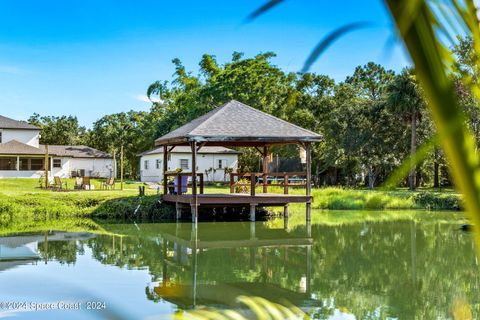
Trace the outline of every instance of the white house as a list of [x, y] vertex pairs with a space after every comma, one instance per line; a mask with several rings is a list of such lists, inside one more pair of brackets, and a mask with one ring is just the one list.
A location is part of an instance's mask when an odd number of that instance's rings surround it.
[[[44, 173], [46, 147], [39, 143], [41, 129], [28, 123], [0, 116], [0, 178], [40, 178]], [[113, 172], [113, 160], [109, 154], [87, 146], [74, 146], [48, 145], [48, 151], [50, 176], [57, 176], [65, 178], [77, 175], [96, 177], [110, 177]]]
[[[205, 182], [229, 181], [228, 169], [226, 174], [224, 169], [229, 168], [236, 172], [238, 164], [238, 156], [240, 152], [230, 149], [222, 147], [201, 147], [197, 153], [197, 172], [204, 174]], [[140, 177], [142, 182], [159, 182], [163, 180], [162, 172], [163, 164], [163, 146], [140, 154]], [[190, 146], [177, 146], [169, 153], [168, 160], [168, 171], [174, 171], [179, 168], [184, 172], [191, 172], [191, 162], [192, 156]]]

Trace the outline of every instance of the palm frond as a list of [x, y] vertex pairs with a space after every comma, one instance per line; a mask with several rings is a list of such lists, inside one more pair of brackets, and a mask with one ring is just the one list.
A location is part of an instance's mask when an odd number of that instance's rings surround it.
[[262, 15], [271, 9], [284, 1], [285, 0], [270, 0], [253, 12], [245, 19], [245, 23], [251, 22], [253, 20]]
[[361, 22], [356, 22], [347, 24], [340, 27], [330, 33], [318, 43], [307, 59], [302, 69], [302, 72], [307, 72], [313, 64], [318, 58], [330, 45], [341, 37], [350, 32], [363, 28], [369, 27], [373, 25], [371, 22], [359, 21]]

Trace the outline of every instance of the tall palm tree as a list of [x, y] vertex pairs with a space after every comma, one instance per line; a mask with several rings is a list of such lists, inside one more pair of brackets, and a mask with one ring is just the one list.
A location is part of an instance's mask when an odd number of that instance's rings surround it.
[[[404, 69], [401, 74], [396, 76], [387, 89], [387, 104], [392, 110], [409, 123], [411, 131], [410, 152], [412, 157], [416, 153], [417, 145], [417, 123], [421, 120], [420, 111], [424, 104], [424, 102], [417, 82], [413, 73], [412, 69]], [[416, 169], [413, 163], [409, 176], [409, 186], [410, 190], [416, 190]]]

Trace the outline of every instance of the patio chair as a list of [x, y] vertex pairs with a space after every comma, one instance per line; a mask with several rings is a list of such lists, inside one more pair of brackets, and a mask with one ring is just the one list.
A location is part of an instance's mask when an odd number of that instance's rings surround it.
[[93, 190], [93, 187], [91, 183], [90, 177], [83, 177], [83, 179], [82, 188], [86, 190]]
[[108, 178], [107, 180], [102, 183], [102, 189], [104, 189], [106, 190], [110, 188], [110, 189], [114, 190], [115, 188], [115, 179], [113, 178]]
[[[180, 194], [179, 190], [182, 194], [183, 194], [187, 192], [188, 176], [176, 176], [174, 182], [174, 193], [176, 194]], [[181, 180], [181, 189], [180, 191], [179, 188], [180, 187], [179, 184], [180, 184], [179, 177]]]
[[53, 185], [52, 183], [53, 188], [60, 190], [64, 188], [67, 189], [68, 187], [68, 185], [66, 181], [64, 182], [62, 182], [61, 178], [57, 176], [54, 176], [54, 180]]
[[77, 177], [76, 176], [75, 181], [74, 189], [79, 190], [81, 190], [83, 186], [83, 178], [81, 177]]

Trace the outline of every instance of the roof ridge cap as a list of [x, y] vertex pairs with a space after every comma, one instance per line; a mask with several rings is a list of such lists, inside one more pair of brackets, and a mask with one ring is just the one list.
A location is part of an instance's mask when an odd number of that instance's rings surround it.
[[[236, 100], [230, 100], [230, 101], [225, 103], [222, 105], [215, 108], [210, 111], [209, 112], [209, 113], [212, 112], [213, 114], [204, 121], [202, 122], [197, 126], [193, 128], [190, 132], [192, 132], [199, 128], [200, 128], [207, 124], [210, 120], [214, 118], [220, 114], [224, 111], [226, 106]], [[207, 114], [204, 115], [207, 115], [208, 113]]]

